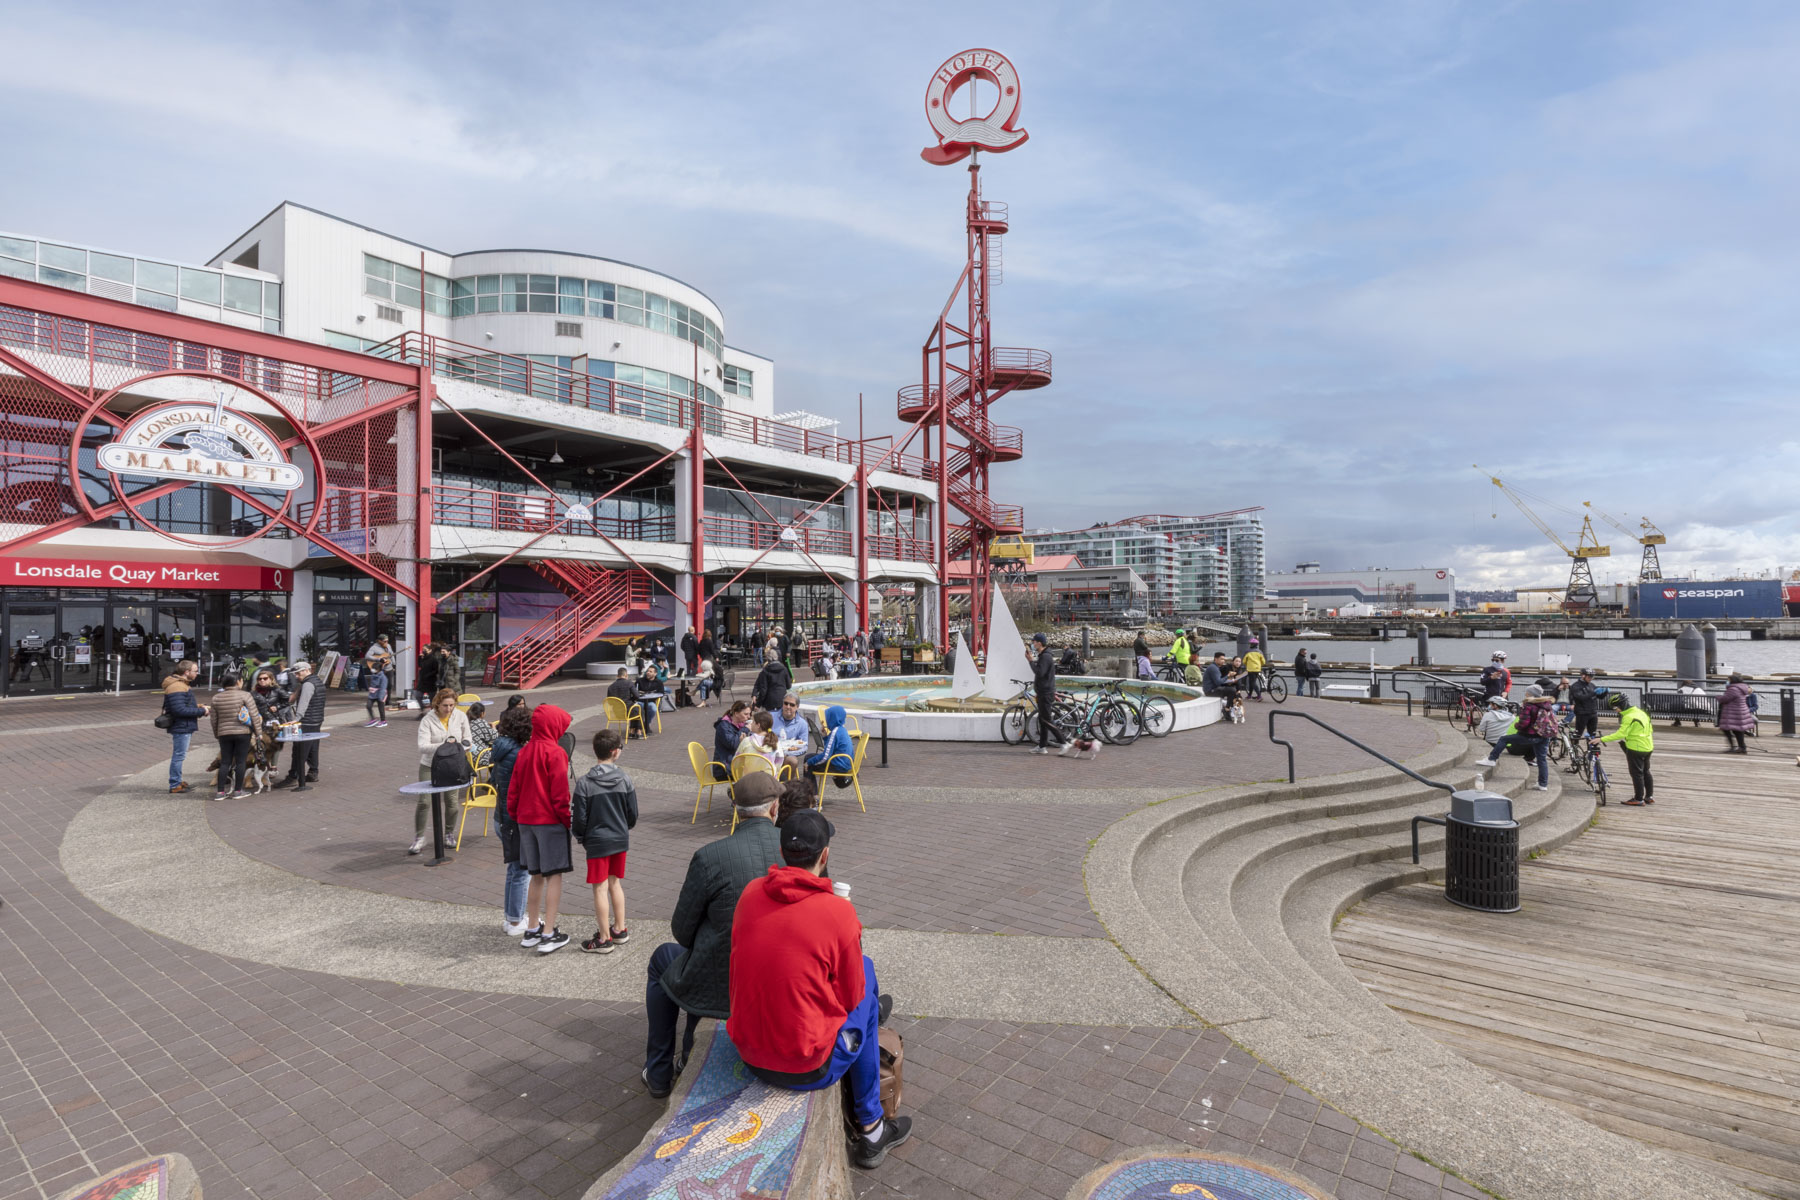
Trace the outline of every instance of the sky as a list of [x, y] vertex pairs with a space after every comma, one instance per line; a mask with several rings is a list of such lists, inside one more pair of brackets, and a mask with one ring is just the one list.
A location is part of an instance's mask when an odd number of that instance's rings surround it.
[[[1004, 283], [994, 290], [995, 343], [1049, 349], [1054, 385], [1004, 399], [993, 419], [1024, 428], [1026, 457], [993, 470], [995, 499], [1025, 504], [1028, 525], [1072, 527], [1149, 512], [1189, 514], [1262, 506], [1270, 569], [1452, 566], [1463, 588], [1557, 584], [1568, 562], [1486, 479], [1494, 474], [1548, 501], [1540, 515], [1572, 544], [1584, 500], [1632, 525], [1646, 515], [1665, 531], [1664, 572], [1709, 575], [1800, 568], [1800, 348], [1800, 225], [1792, 215], [1800, 167], [1800, 8], [1785, 2], [1347, 0], [984, 4], [294, 4], [32, 5], [0, 0], [8, 67], [0, 76], [0, 229], [203, 262], [282, 199], [296, 201], [451, 252], [498, 246], [553, 247], [642, 263], [696, 284], [723, 307], [728, 342], [776, 359], [779, 408], [818, 411], [873, 434], [895, 432], [894, 389], [917, 380], [919, 349], [962, 264], [964, 170], [927, 164], [923, 92], [938, 64], [967, 47], [1001, 49], [1019, 68], [1026, 145], [983, 158], [985, 195], [1010, 204]], [[1597, 579], [1634, 578], [1639, 547], [1603, 525], [1616, 551]]]

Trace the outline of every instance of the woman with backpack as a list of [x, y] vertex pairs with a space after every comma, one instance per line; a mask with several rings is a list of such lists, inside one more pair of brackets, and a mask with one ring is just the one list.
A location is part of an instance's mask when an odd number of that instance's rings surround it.
[[[457, 708], [457, 692], [447, 687], [437, 691], [427, 712], [420, 721], [417, 742], [420, 753], [419, 780], [428, 783], [432, 778], [432, 761], [439, 749], [447, 744], [455, 744], [462, 753], [473, 739], [466, 714]], [[415, 810], [415, 838], [408, 851], [409, 856], [421, 853], [425, 843], [425, 831], [431, 809], [431, 795], [420, 794]], [[454, 826], [460, 813], [465, 792], [443, 792], [445, 829]]]

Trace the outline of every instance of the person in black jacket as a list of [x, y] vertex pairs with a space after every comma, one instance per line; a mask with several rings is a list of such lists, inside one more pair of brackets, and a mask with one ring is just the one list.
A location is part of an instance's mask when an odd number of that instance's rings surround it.
[[1134, 658], [1143, 658], [1148, 659], [1150, 655], [1150, 647], [1145, 633], [1140, 629], [1135, 638], [1132, 651]]
[[680, 640], [679, 646], [682, 657], [682, 675], [696, 674], [701, 656], [700, 644], [693, 627], [690, 626]]
[[[660, 945], [650, 956], [647, 969], [646, 1005], [648, 1021], [645, 1065], [641, 1075], [653, 1099], [667, 1097], [691, 1050], [699, 1017], [710, 1017], [724, 1022], [730, 1015], [729, 972], [732, 927], [738, 899], [748, 885], [782, 863], [779, 832], [774, 823], [780, 785], [764, 771], [745, 776], [736, 789], [737, 829], [728, 837], [711, 842], [693, 853], [670, 925], [674, 941]], [[688, 1016], [680, 1059], [675, 1054], [676, 1028], [683, 1010]]]
[[437, 691], [441, 674], [442, 660], [436, 652], [436, 646], [428, 643], [423, 649], [419, 658], [416, 677], [416, 685], [421, 698], [420, 720], [430, 713], [430, 699]]
[[778, 709], [782, 700], [792, 687], [792, 674], [784, 661], [772, 660], [765, 663], [759, 672], [752, 689], [752, 699], [756, 707], [772, 712]]
[[525, 913], [529, 876], [519, 860], [519, 828], [508, 810], [507, 798], [512, 768], [518, 753], [529, 739], [531, 706], [521, 700], [519, 704], [508, 707], [496, 724], [496, 734], [490, 760], [490, 782], [496, 791], [495, 825], [501, 845], [506, 871], [503, 898], [503, 929], [507, 936], [518, 939], [525, 931]]
[[749, 722], [750, 712], [749, 705], [743, 701], [736, 701], [714, 724], [715, 740], [713, 750], [713, 763], [712, 772], [715, 780], [723, 782], [729, 778], [729, 770]]
[[[294, 664], [293, 675], [296, 682], [295, 707], [298, 713], [301, 733], [316, 733], [321, 731], [325, 712], [327, 687], [312, 673], [311, 663], [303, 660]], [[289, 773], [283, 780], [283, 787], [292, 784], [296, 792], [308, 790], [308, 784], [318, 781], [319, 761], [319, 738], [295, 741]]]
[[571, 835], [583, 845], [587, 858], [587, 882], [593, 887], [596, 922], [595, 934], [580, 944], [584, 952], [607, 954], [629, 940], [623, 886], [630, 831], [638, 820], [638, 799], [632, 780], [618, 764], [625, 742], [615, 730], [600, 730], [592, 740], [597, 763], [574, 785], [571, 797]]
[[1568, 694], [1573, 716], [1572, 728], [1575, 735], [1598, 736], [1599, 693], [1594, 683], [1594, 675], [1592, 669], [1585, 669], [1580, 672], [1577, 680], [1570, 685]]
[[647, 668], [638, 679], [634, 691], [634, 703], [639, 706], [642, 716], [642, 732], [646, 737], [660, 729], [660, 704], [665, 692], [665, 686], [654, 668]]
[[1054, 728], [1053, 721], [1056, 687], [1056, 663], [1048, 649], [1046, 635], [1039, 633], [1033, 635], [1031, 647], [1032, 651], [1033, 683], [1037, 708], [1039, 732], [1036, 754], [1048, 754], [1053, 739], [1059, 749], [1066, 748], [1067, 742], [1060, 731]]

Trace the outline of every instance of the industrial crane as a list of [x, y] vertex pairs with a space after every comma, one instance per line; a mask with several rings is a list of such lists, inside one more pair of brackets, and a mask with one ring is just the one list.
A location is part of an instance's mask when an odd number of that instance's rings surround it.
[[[1571, 572], [1562, 607], [1566, 611], [1583, 611], [1597, 607], [1599, 598], [1589, 565], [1590, 559], [1610, 556], [1610, 548], [1597, 542], [1590, 517], [1583, 515], [1581, 530], [1575, 547], [1571, 548], [1526, 502], [1527, 497], [1545, 507], [1557, 507], [1560, 511], [1573, 512], [1513, 488], [1490, 474], [1489, 481], [1505, 495], [1533, 525], [1571, 559]], [[1476, 463], [1475, 470], [1482, 470]]]
[[[1662, 579], [1659, 557], [1656, 547], [1666, 544], [1667, 539], [1657, 527], [1647, 518], [1640, 518], [1638, 531], [1634, 531], [1603, 510], [1594, 509], [1605, 521], [1643, 546], [1639, 583], [1657, 582]], [[1591, 502], [1583, 501], [1585, 507], [1592, 508]]]

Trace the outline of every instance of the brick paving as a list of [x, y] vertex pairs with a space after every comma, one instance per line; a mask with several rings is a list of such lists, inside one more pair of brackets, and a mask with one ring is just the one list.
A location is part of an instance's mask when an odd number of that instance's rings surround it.
[[[153, 696], [0, 703], [0, 805], [8, 831], [0, 850], [0, 1197], [46, 1197], [133, 1157], [175, 1150], [192, 1158], [210, 1197], [574, 1197], [639, 1138], [660, 1109], [637, 1084], [642, 1008], [383, 984], [221, 958], [145, 932], [89, 903], [61, 874], [57, 850], [72, 814], [119, 779], [167, 757], [167, 737], [149, 725]], [[858, 1186], [868, 1197], [1061, 1197], [1080, 1174], [1130, 1147], [1171, 1142], [1241, 1154], [1305, 1175], [1342, 1198], [1476, 1196], [1258, 1065], [1217, 1031], [1110, 1028], [895, 1018], [908, 1040], [907, 1106], [917, 1114], [916, 1138]], [[880, 785], [1067, 789], [1098, 765], [1106, 787], [1162, 787], [1168, 794], [1277, 775], [1284, 761], [1255, 724], [1146, 742], [1083, 765], [989, 747], [893, 744], [893, 770], [872, 773], [867, 817], [833, 797], [844, 853], [836, 857], [872, 927], [1098, 936], [1080, 878], [1087, 840], [1140, 801], [1096, 792], [1091, 803], [879, 802]], [[412, 727], [401, 718], [384, 731], [341, 727], [324, 748], [321, 788], [213, 807], [214, 828], [237, 848], [279, 867], [338, 885], [461, 903], [495, 903], [500, 862], [491, 838], [436, 870], [400, 853], [411, 832], [411, 805], [391, 790], [413, 775]], [[691, 849], [723, 831], [723, 819], [687, 824], [693, 792], [646, 787], [628, 887], [634, 913], [666, 917]], [[1334, 720], [1404, 756], [1430, 745], [1432, 730], [1374, 711], [1333, 705]], [[628, 753], [644, 770], [685, 773], [684, 742], [703, 737], [706, 714], [674, 714], [667, 735]], [[1354, 754], [1320, 736], [1300, 743], [1303, 774], [1355, 769]], [[598, 689], [563, 688], [555, 699], [569, 709], [597, 703]], [[198, 781], [211, 744], [199, 737], [188, 774]], [[231, 920], [229, 896], [219, 896], [219, 920]]]

